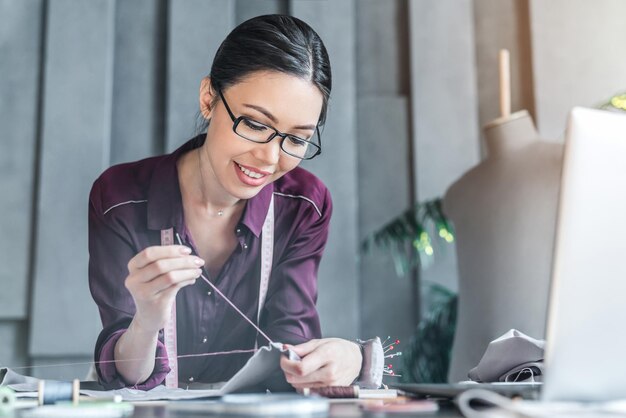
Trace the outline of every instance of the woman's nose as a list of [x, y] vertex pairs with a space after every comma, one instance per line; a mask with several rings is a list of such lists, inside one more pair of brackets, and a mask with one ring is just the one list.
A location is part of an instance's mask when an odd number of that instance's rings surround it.
[[269, 143], [259, 144], [255, 147], [255, 152], [254, 154], [256, 158], [266, 164], [271, 165], [276, 165], [280, 158], [281, 149], [280, 146], [280, 142], [283, 138], [276, 136], [278, 137], [273, 138]]

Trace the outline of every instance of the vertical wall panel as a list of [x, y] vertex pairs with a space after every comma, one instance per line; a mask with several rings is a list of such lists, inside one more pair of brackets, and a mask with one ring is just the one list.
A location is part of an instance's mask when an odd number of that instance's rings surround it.
[[228, 0], [170, 0], [168, 30], [168, 35], [166, 125], [166, 150], [171, 151], [183, 143], [195, 133], [196, 120], [199, 110], [199, 91], [201, 79], [209, 74], [212, 61], [219, 45], [233, 27], [235, 2]]
[[[13, 368], [25, 366], [28, 362], [28, 358], [26, 348], [28, 321], [0, 321], [0, 366]], [[29, 372], [18, 370], [20, 373], [29, 374]]]
[[499, 77], [498, 54], [500, 49], [506, 48], [510, 51], [511, 69], [511, 106], [513, 112], [524, 109], [534, 115], [534, 102], [532, 78], [532, 68], [530, 44], [530, 32], [528, 10], [528, 0], [474, 0], [474, 13], [476, 44], [477, 82], [479, 103], [479, 119], [481, 127], [490, 121], [500, 116], [499, 101]]
[[[409, 153], [408, 112], [407, 99], [398, 97], [376, 97], [366, 98], [360, 97], [358, 109], [359, 115], [358, 131], [359, 182], [358, 195], [360, 204], [359, 211], [359, 234], [361, 240], [409, 207], [412, 203], [409, 199], [411, 186], [408, 176], [401, 174], [410, 172], [409, 161], [406, 157]], [[361, 289], [360, 296], [362, 321], [360, 335], [364, 338], [389, 335], [407, 342], [413, 333], [417, 320], [414, 307], [416, 297], [410, 277], [397, 277], [391, 257], [386, 252], [374, 251], [362, 256], [360, 269]]]
[[626, 91], [626, 26], [623, 21], [626, 14], [626, 2], [619, 0], [600, 0], [591, 2], [582, 0], [568, 1], [569, 0], [542, 1], [530, 0], [530, 8], [533, 68], [534, 72], [536, 107], [536, 120], [538, 129], [545, 138], [560, 138], [564, 133], [567, 115], [571, 108], [578, 105], [592, 107], [605, 101], [614, 94]]
[[468, 0], [410, 1], [411, 65], [413, 105], [413, 127], [416, 179], [416, 195], [422, 200], [440, 196], [454, 180], [478, 161], [478, 147], [477, 102], [472, 1]]
[[48, 7], [46, 46], [40, 187], [37, 215], [36, 269], [31, 324], [30, 353], [35, 356], [81, 354], [91, 355], [98, 332], [101, 328], [96, 308], [88, 290], [87, 269], [87, 206], [89, 190], [94, 180], [109, 162], [109, 151], [111, 114], [114, 5], [114, 0], [95, 0], [87, 2], [72, 0], [50, 0]]
[[[479, 137], [475, 63], [474, 36], [472, 2], [468, 0], [442, 0], [434, 2], [427, 0], [409, 1], [411, 61], [412, 112], [414, 168], [416, 183], [415, 193], [419, 201], [442, 196], [449, 185], [479, 160]], [[457, 286], [456, 260], [453, 247], [436, 241], [434, 261], [430, 267], [424, 270], [421, 279], [421, 283], [436, 282], [454, 290]]]
[[353, 0], [314, 1], [304, 0], [293, 0], [291, 10], [293, 15], [302, 19], [313, 27], [325, 43], [330, 56], [333, 79], [333, 87], [326, 127], [323, 132], [323, 153], [309, 163], [303, 165], [321, 178], [329, 188], [333, 197], [334, 209], [329, 240], [320, 269], [318, 305], [324, 336], [356, 337], [358, 330], [358, 272], [357, 255], [358, 246], [357, 215], [357, 182], [355, 52], [355, 6]]
[[384, 1], [376, 0], [359, 0], [356, 4], [356, 41], [357, 65], [356, 69], [357, 81], [357, 96], [377, 96], [402, 95], [406, 96], [410, 94], [409, 54], [408, 19], [406, 15], [409, 3], [405, 0]]
[[0, 318], [25, 318], [27, 314], [27, 295], [29, 276], [32, 204], [34, 177], [34, 161], [36, 146], [39, 78], [42, 1], [22, 1], [0, 0], [0, 186], [0, 228], [5, 239], [0, 240]]
[[[372, 232], [380, 228], [413, 204], [411, 176], [409, 102], [409, 63], [407, 1], [359, 0], [356, 6], [356, 35], [357, 123], [359, 243]], [[363, 337], [391, 335], [407, 343], [417, 323], [417, 296], [413, 283], [415, 279], [411, 273], [401, 278], [397, 276], [392, 258], [387, 251], [375, 250], [361, 255], [359, 268], [361, 325], [359, 335]]]
[[235, 15], [235, 25], [256, 16], [268, 14], [288, 14], [288, 0], [266, 0], [262, 1], [254, 0], [236, 0]]
[[161, 152], [164, 134], [163, 129], [165, 125], [163, 121], [165, 86], [164, 82], [165, 70], [165, 0], [144, 0], [118, 1], [116, 2], [115, 23], [113, 102], [111, 130], [111, 164], [141, 159]]

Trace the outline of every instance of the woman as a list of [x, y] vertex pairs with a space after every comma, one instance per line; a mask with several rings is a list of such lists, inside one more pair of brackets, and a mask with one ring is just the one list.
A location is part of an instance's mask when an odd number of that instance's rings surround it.
[[[220, 353], [266, 345], [267, 341], [199, 276], [203, 275], [229, 299], [272, 340], [288, 344], [303, 360], [280, 360], [287, 381], [296, 388], [351, 384], [359, 375], [363, 364], [369, 364], [358, 344], [340, 339], [322, 339], [316, 305], [316, 272], [327, 238], [332, 206], [329, 192], [319, 179], [297, 166], [304, 159], [311, 159], [321, 152], [320, 126], [325, 122], [332, 77], [327, 53], [319, 36], [305, 23], [290, 16], [268, 15], [245, 21], [230, 33], [216, 53], [209, 77], [202, 80], [199, 93], [200, 112], [206, 123], [206, 132], [187, 142], [172, 154], [108, 168], [92, 186], [89, 211], [90, 289], [99, 308], [104, 327], [96, 345], [95, 356], [101, 381], [110, 388], [132, 385], [146, 390], [162, 383], [170, 370], [166, 355], [163, 330], [176, 300], [177, 355]], [[250, 358], [250, 352], [178, 358], [178, 380], [182, 382], [218, 382], [228, 380]], [[271, 267], [261, 267], [263, 235], [273, 233]], [[178, 245], [161, 245], [161, 231], [174, 230]], [[270, 274], [264, 297], [259, 286], [262, 274]], [[274, 223], [267, 233], [263, 228]]]

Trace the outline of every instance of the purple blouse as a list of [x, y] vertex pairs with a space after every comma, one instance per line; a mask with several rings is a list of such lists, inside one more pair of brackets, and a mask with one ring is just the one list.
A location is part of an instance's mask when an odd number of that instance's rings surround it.
[[[316, 308], [318, 266], [327, 240], [332, 204], [329, 192], [320, 180], [299, 166], [265, 188], [249, 201], [235, 230], [239, 244], [216, 277], [205, 274], [254, 323], [257, 319], [261, 255], [261, 231], [272, 193], [275, 201], [275, 229], [273, 263], [266, 299], [261, 315], [260, 327], [273, 341], [295, 344], [322, 337]], [[197, 254], [185, 224], [176, 163], [180, 156], [202, 145], [205, 138], [201, 135], [189, 141], [171, 154], [146, 159], [109, 168], [93, 183], [89, 203], [89, 284], [92, 295], [98, 306], [103, 326], [95, 347], [95, 362], [113, 360], [115, 344], [128, 327], [135, 313], [134, 301], [123, 283], [128, 275], [127, 264], [131, 258], [148, 246], [160, 245], [160, 230], [173, 227], [185, 244]], [[216, 352], [254, 348], [256, 338], [260, 347], [268, 343], [249, 324], [201, 279], [193, 285], [182, 288], [177, 295], [177, 355]], [[243, 366], [251, 354], [236, 354], [182, 358], [178, 360], [180, 382], [218, 382], [228, 380]], [[102, 383], [108, 388], [128, 386], [119, 375], [113, 362], [98, 364], [97, 370]], [[162, 383], [169, 370], [167, 359], [157, 359], [153, 374], [137, 388], [150, 389]], [[155, 357], [167, 357], [161, 331]]]

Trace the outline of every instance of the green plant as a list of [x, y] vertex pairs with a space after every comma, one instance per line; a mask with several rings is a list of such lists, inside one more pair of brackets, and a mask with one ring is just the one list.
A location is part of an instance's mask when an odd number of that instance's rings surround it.
[[[375, 248], [389, 252], [394, 262], [395, 271], [398, 276], [404, 276], [414, 268], [427, 268], [432, 263], [435, 251], [434, 240], [439, 239], [448, 244], [454, 242], [454, 234], [451, 224], [443, 212], [441, 199], [437, 198], [416, 204], [399, 215], [368, 236], [361, 244], [362, 252], [367, 254]], [[439, 383], [446, 382], [456, 322], [456, 305], [457, 297], [454, 292], [437, 283], [422, 282], [421, 286], [427, 294], [429, 309], [421, 318], [414, 334], [411, 338], [408, 347], [403, 352], [402, 380], [406, 382]]]
[[431, 263], [434, 253], [432, 235], [436, 232], [439, 238], [450, 244], [454, 241], [454, 233], [452, 227], [443, 212], [441, 199], [437, 198], [428, 201], [417, 203], [365, 238], [361, 245], [362, 252], [366, 254], [376, 248], [389, 252], [394, 261], [397, 276], [404, 276], [412, 269], [416, 267], [426, 267]]
[[608, 110], [615, 110], [626, 111], [626, 92], [617, 94], [612, 97], [608, 100], [599, 106], [600, 108]]
[[430, 383], [447, 383], [448, 372], [450, 363], [457, 316], [457, 295], [445, 287], [432, 283], [429, 288], [432, 297], [431, 308], [422, 318], [418, 325], [414, 334], [411, 338], [407, 348], [403, 350], [403, 372], [401, 380], [405, 382]]

